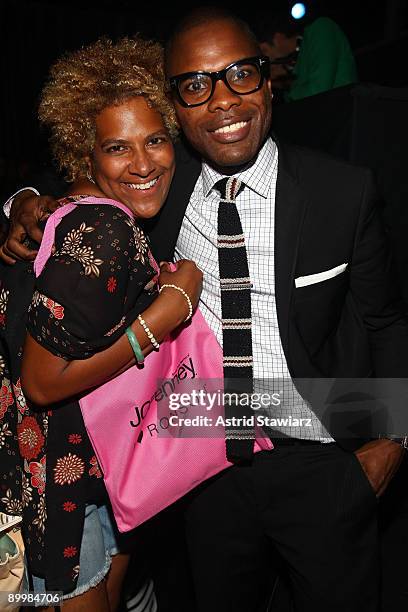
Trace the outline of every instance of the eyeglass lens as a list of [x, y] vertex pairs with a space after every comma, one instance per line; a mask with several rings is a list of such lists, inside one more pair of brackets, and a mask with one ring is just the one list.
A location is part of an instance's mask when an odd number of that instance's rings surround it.
[[[249, 93], [256, 89], [260, 83], [261, 75], [257, 64], [247, 63], [248, 64], [235, 65], [231, 66], [226, 73], [225, 77], [230, 88], [235, 92], [239, 94]], [[188, 104], [196, 104], [205, 102], [210, 98], [212, 91], [212, 78], [207, 74], [196, 73], [181, 80], [179, 84], [179, 93], [183, 100]]]

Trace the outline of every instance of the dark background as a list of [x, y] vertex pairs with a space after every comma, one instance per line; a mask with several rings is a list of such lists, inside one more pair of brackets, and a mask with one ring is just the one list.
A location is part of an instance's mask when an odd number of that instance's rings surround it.
[[[287, 104], [277, 104], [274, 97], [273, 127], [278, 136], [290, 142], [316, 148], [356, 164], [368, 166], [374, 170], [383, 200], [383, 213], [391, 243], [403, 296], [408, 311], [408, 175], [408, 61], [408, 0], [305, 0], [310, 20], [320, 15], [330, 16], [340, 25], [348, 37], [355, 55], [361, 84], [339, 89]], [[164, 42], [178, 19], [185, 14], [185, 5], [146, 3], [135, 0], [64, 0], [51, 2], [44, 0], [0, 0], [0, 57], [1, 73], [0, 120], [0, 202], [4, 200], [19, 187], [32, 184], [45, 193], [61, 195], [64, 187], [58, 179], [48, 154], [47, 135], [40, 131], [36, 117], [39, 94], [47, 76], [50, 64], [63, 53], [93, 41], [103, 34], [115, 39], [138, 32]], [[267, 20], [276, 11], [286, 7], [288, 12], [293, 3], [286, 0], [270, 0], [266, 5], [248, 2], [248, 8], [236, 12], [253, 26], [261, 19]], [[217, 3], [235, 11], [234, 2]]]
[[[0, 100], [0, 196], [24, 181], [32, 171], [34, 166], [48, 164], [46, 138], [39, 130], [36, 117], [39, 94], [46, 78], [50, 64], [64, 52], [88, 43], [103, 35], [114, 38], [139, 32], [164, 42], [175, 21], [186, 12], [185, 6], [175, 4], [159, 5], [154, 2], [141, 3], [137, 0], [65, 0], [51, 2], [44, 0], [0, 0], [0, 56], [2, 92]], [[334, 18], [348, 35], [357, 59], [361, 81], [401, 87], [408, 84], [407, 52], [408, 4], [406, 0], [356, 0], [352, 2], [341, 0], [326, 0], [320, 3], [312, 0], [306, 3], [309, 17], [321, 14]], [[248, 2], [248, 7], [256, 6], [256, 10], [243, 9], [238, 13], [252, 25], [261, 17], [267, 18], [276, 10], [293, 5], [286, 0], [271, 0], [266, 5]], [[234, 3], [218, 3], [234, 10]]]

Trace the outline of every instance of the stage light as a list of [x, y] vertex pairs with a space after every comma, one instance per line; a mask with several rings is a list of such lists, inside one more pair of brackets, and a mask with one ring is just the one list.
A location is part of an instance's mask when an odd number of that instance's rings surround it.
[[306, 12], [306, 8], [304, 4], [302, 3], [297, 3], [295, 4], [294, 4], [291, 10], [291, 14], [294, 19], [299, 19], [303, 18]]

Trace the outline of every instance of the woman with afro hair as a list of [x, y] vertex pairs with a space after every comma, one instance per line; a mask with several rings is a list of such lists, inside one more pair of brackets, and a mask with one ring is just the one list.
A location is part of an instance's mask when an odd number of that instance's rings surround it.
[[[166, 198], [175, 169], [173, 142], [178, 130], [173, 107], [168, 101], [163, 70], [162, 50], [159, 44], [137, 38], [113, 42], [104, 38], [56, 61], [42, 94], [38, 118], [50, 130], [50, 141], [55, 160], [72, 185], [61, 204], [72, 203], [76, 205], [56, 228], [54, 251], [36, 281], [30, 263], [22, 262], [1, 271], [4, 307], [2, 320], [5, 342], [3, 370], [4, 405], [4, 444], [0, 444], [0, 460], [4, 476], [1, 495], [3, 511], [24, 515], [23, 526], [31, 588], [34, 592], [63, 591], [65, 612], [84, 610], [107, 612], [117, 610], [128, 559], [113, 520], [99, 466], [84, 426], [77, 397], [134, 365], [135, 359], [127, 334], [132, 334], [144, 356], [157, 347], [164, 337], [184, 321], [199, 298], [202, 274], [192, 261], [180, 261], [173, 273], [164, 264], [157, 278], [147, 238], [138, 220], [156, 216]], [[177, 285], [182, 291], [168, 287], [159, 292], [161, 284]], [[91, 195], [93, 204], [80, 203]], [[141, 314], [150, 336], [137, 316]]]

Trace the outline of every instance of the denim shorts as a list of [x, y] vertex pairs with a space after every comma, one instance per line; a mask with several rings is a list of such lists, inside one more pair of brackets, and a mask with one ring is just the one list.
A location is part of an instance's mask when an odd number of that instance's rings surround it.
[[[63, 599], [72, 598], [82, 594], [102, 581], [110, 569], [112, 556], [118, 553], [118, 541], [119, 533], [113, 519], [110, 515], [108, 509], [105, 505], [98, 507], [92, 504], [85, 507], [85, 516], [83, 533], [80, 552], [80, 567], [77, 585], [74, 591], [64, 594]], [[46, 593], [45, 582], [43, 578], [32, 576], [34, 593]]]

